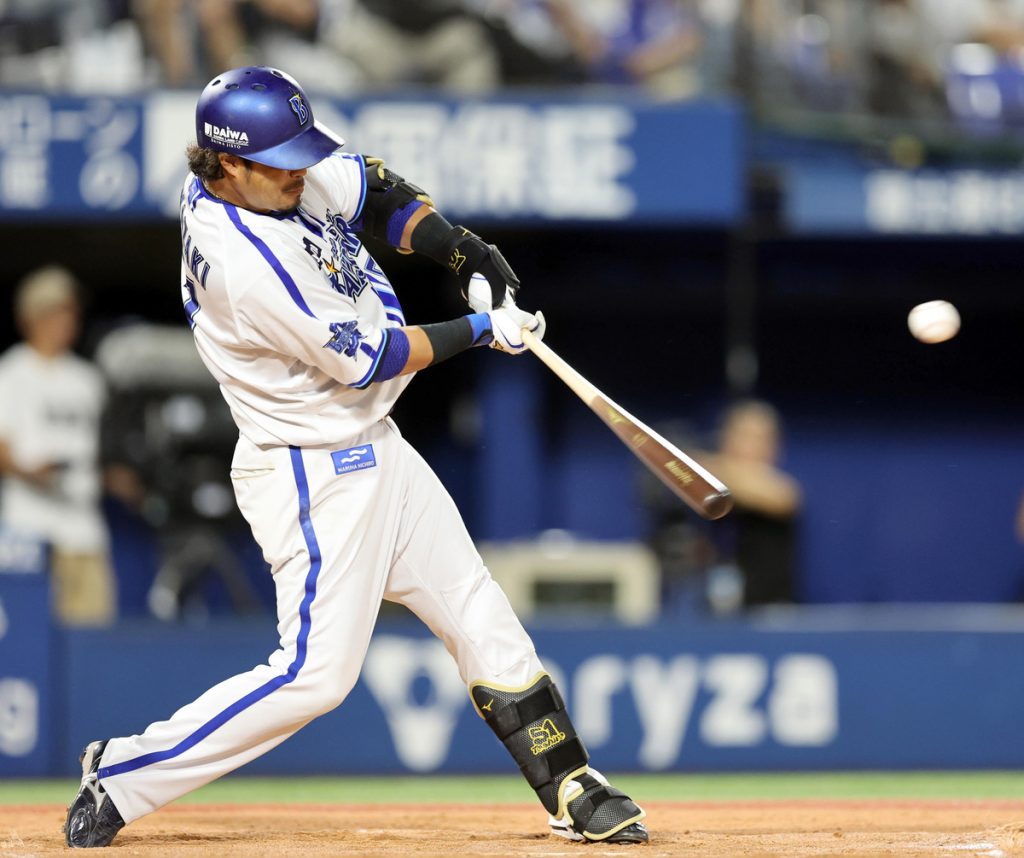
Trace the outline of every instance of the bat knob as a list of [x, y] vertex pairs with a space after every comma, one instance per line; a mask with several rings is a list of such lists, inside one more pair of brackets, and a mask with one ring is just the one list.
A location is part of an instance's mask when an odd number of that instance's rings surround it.
[[702, 506], [703, 515], [708, 519], [713, 520], [719, 519], [725, 516], [733, 507], [733, 499], [731, 493], [727, 489], [708, 495], [703, 499]]

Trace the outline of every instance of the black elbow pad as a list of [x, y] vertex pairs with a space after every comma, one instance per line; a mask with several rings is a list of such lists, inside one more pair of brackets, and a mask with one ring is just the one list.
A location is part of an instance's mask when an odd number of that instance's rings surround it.
[[389, 224], [394, 215], [413, 202], [417, 201], [432, 206], [433, 202], [423, 189], [409, 182], [386, 167], [382, 159], [367, 156], [365, 170], [367, 191], [360, 221], [359, 231], [363, 231], [386, 242]]

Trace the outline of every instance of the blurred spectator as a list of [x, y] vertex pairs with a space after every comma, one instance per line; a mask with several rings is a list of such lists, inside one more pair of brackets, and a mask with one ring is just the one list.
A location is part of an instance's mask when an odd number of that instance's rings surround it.
[[134, 7], [142, 32], [151, 51], [159, 65], [163, 85], [182, 86], [192, 82], [196, 71], [196, 65], [188, 23], [184, 15], [187, 0], [135, 0]]
[[262, 64], [286, 68], [318, 90], [335, 95], [407, 86], [440, 87], [463, 93], [487, 93], [501, 86], [576, 86], [588, 83], [637, 86], [658, 98], [681, 98], [700, 93], [736, 92], [760, 115], [793, 109], [916, 119], [951, 119], [976, 134], [1024, 126], [1024, 0], [866, 0], [862, 3], [822, 0], [426, 0], [414, 3], [397, 0], [0, 0], [0, 86], [85, 93], [125, 94], [159, 86], [200, 85], [224, 69], [241, 64]]
[[421, 0], [411, 3], [400, 0], [350, 0], [340, 8], [336, 8], [322, 32], [325, 42], [358, 67], [365, 85], [376, 88], [408, 84], [438, 86], [462, 92], [487, 92], [500, 84], [499, 60], [484, 23], [460, 0]]
[[499, 58], [502, 82], [511, 86], [575, 86], [587, 82], [587, 70], [575, 55], [564, 35], [549, 15], [549, 0], [468, 0], [469, 5], [479, 11], [490, 31], [490, 36]]
[[142, 41], [132, 18], [128, 0], [8, 0], [0, 4], [0, 84], [9, 87], [42, 88], [81, 93], [119, 93], [136, 91], [156, 82], [147, 72]]
[[794, 578], [798, 520], [802, 502], [801, 488], [796, 480], [778, 467], [782, 452], [782, 429], [778, 411], [768, 403], [756, 400], [746, 400], [734, 404], [724, 414], [719, 434], [718, 452], [701, 455], [702, 462], [730, 487], [735, 501], [735, 510], [717, 527], [719, 560], [709, 579], [709, 600], [719, 613], [738, 607], [793, 601], [795, 596]]
[[194, 0], [208, 62], [214, 73], [238, 66], [261, 64], [261, 58], [254, 45], [263, 37], [285, 31], [305, 41], [312, 41], [315, 36], [318, 18], [318, 0]]
[[940, 33], [945, 53], [954, 45], [967, 42], [976, 42], [988, 45], [1001, 54], [1008, 54], [1024, 45], [1024, 2], [1020, 0], [958, 0], [954, 3], [947, 0], [916, 0], [922, 20]]
[[745, 0], [699, 0], [696, 7], [699, 11], [702, 30], [701, 61], [701, 91], [709, 93], [719, 93], [732, 92], [736, 87], [737, 80], [736, 67], [738, 53], [738, 38], [741, 10]]
[[867, 33], [867, 105], [871, 111], [880, 115], [907, 118], [932, 118], [945, 115], [944, 64], [947, 52], [944, 48], [941, 32], [923, 12], [919, 0], [875, 0], [871, 11]]
[[0, 472], [3, 476], [0, 513], [3, 523], [14, 531], [37, 536], [51, 544], [54, 605], [57, 617], [70, 626], [106, 626], [116, 618], [116, 588], [108, 557], [108, 538], [99, 506], [98, 436], [100, 416], [106, 396], [101, 375], [90, 363], [70, 352], [79, 334], [80, 307], [75, 280], [68, 271], [51, 265], [28, 275], [15, 294], [15, 314], [25, 341], [10, 348], [0, 359]]
[[796, 106], [832, 111], [859, 109], [863, 90], [864, 30], [867, 18], [865, 4], [846, 4], [838, 0], [748, 0], [743, 4], [738, 37], [742, 40], [736, 52], [741, 93], [760, 108]]
[[287, 68], [295, 74], [318, 81], [317, 89], [332, 92], [350, 92], [353, 88], [355, 75], [351, 65], [339, 60], [335, 53], [318, 42], [318, 33], [328, 18], [323, 9], [350, 4], [351, 0], [133, 0], [132, 6], [150, 51], [157, 61], [164, 84], [174, 86], [202, 84], [221, 71], [241, 65], [268, 65]]
[[584, 4], [571, 0], [548, 0], [550, 14], [567, 39], [577, 57], [590, 70], [591, 80], [612, 84], [641, 84], [653, 94], [665, 98], [683, 98], [695, 94], [699, 85], [698, 59], [702, 42], [696, 8], [684, 0], [593, 0]]

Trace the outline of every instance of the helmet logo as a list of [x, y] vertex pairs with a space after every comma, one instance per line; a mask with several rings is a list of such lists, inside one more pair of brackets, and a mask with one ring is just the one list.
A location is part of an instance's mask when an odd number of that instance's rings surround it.
[[204, 131], [207, 137], [212, 141], [227, 147], [236, 148], [248, 147], [250, 143], [247, 132], [235, 130], [227, 126], [220, 127], [207, 122], [204, 125]]
[[300, 94], [296, 93], [289, 98], [289, 104], [292, 110], [298, 118], [300, 125], [304, 125], [309, 120], [309, 112]]

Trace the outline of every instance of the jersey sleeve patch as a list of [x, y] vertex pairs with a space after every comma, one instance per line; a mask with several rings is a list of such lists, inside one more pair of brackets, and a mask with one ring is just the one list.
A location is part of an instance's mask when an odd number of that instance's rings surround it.
[[324, 347], [351, 358], [355, 357], [360, 344], [367, 338], [358, 330], [358, 321], [353, 320], [342, 323], [331, 323], [329, 328], [333, 336], [325, 343]]

